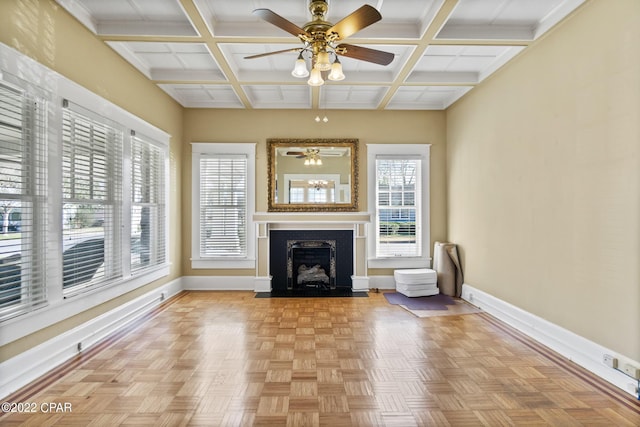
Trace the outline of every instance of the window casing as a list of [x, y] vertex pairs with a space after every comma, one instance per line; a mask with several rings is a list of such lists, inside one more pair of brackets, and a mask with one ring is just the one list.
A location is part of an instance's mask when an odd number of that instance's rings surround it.
[[122, 277], [122, 242], [121, 235], [123, 210], [122, 195], [123, 129], [105, 118], [96, 115], [76, 105], [65, 102], [66, 107], [63, 114], [63, 153], [62, 157], [63, 221], [62, 227], [63, 247], [63, 288], [66, 295], [107, 284]]
[[378, 258], [393, 257], [420, 257], [422, 253], [421, 231], [421, 162], [419, 158], [415, 159], [404, 157], [387, 157], [377, 156], [376, 161], [376, 242], [376, 254]]
[[429, 144], [368, 144], [369, 210], [372, 216], [370, 230], [368, 266], [372, 268], [423, 268], [430, 265], [429, 230]]
[[[5, 345], [168, 275], [168, 212], [164, 204], [167, 197], [169, 146], [169, 135], [7, 46], [0, 43], [0, 200], [0, 227], [0, 252], [0, 346]], [[150, 230], [157, 231], [157, 239], [149, 238], [149, 262], [135, 262], [130, 239], [135, 236], [136, 212], [141, 212], [140, 205], [150, 207]], [[147, 136], [158, 149], [148, 158], [163, 158], [164, 166], [149, 173], [140, 173], [134, 182], [136, 160], [131, 148], [137, 145], [131, 134], [134, 129]], [[132, 196], [132, 192], [148, 184], [160, 192], [155, 199]], [[94, 257], [101, 261], [91, 265]]]
[[47, 153], [46, 137], [43, 130], [46, 122], [46, 101], [26, 91], [0, 81], [0, 231], [2, 238], [0, 242], [0, 321], [29, 311], [45, 303], [47, 295], [46, 283], [46, 213], [47, 191], [46, 183]]
[[130, 235], [131, 255], [131, 273], [137, 273], [166, 262], [166, 190], [165, 186], [166, 166], [166, 157], [163, 147], [156, 141], [144, 136], [133, 133], [131, 144], [131, 231]]
[[255, 190], [252, 184], [255, 180], [254, 171], [255, 145], [246, 143], [233, 144], [215, 143], [193, 143], [193, 225], [192, 264], [193, 268], [255, 268], [255, 231], [250, 222], [254, 211]]

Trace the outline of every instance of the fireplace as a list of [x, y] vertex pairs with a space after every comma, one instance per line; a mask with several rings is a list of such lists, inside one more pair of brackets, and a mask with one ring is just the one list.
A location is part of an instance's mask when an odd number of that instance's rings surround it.
[[336, 262], [335, 258], [336, 250], [336, 240], [287, 240], [287, 290], [311, 287], [327, 290], [336, 288]]
[[277, 290], [300, 291], [311, 288], [329, 291], [339, 289], [352, 289], [353, 261], [353, 232], [349, 230], [271, 230], [269, 241], [269, 265], [272, 289]]

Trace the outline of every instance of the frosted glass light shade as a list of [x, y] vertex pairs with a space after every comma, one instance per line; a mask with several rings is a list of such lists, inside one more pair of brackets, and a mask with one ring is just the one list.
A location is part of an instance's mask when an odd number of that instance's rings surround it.
[[310, 77], [307, 83], [311, 86], [320, 86], [324, 84], [324, 80], [322, 79], [321, 72], [317, 68], [313, 68], [311, 71]]
[[308, 76], [309, 76], [309, 72], [306, 67], [306, 63], [304, 59], [300, 56], [295, 62], [294, 68], [291, 74], [295, 77], [300, 78], [304, 78]]
[[326, 52], [318, 52], [316, 62], [314, 68], [315, 68], [321, 71], [327, 71], [331, 68], [331, 64], [329, 58], [329, 54]]
[[336, 60], [331, 66], [331, 71], [329, 75], [328, 74], [328, 79], [334, 81], [339, 81], [345, 79], [345, 76], [342, 70], [342, 66], [340, 62], [336, 59]]

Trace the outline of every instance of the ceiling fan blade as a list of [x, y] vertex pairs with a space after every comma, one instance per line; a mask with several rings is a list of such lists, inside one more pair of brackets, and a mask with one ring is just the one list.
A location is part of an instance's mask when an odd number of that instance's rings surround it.
[[291, 49], [286, 49], [282, 50], [269, 52], [260, 54], [253, 55], [244, 57], [244, 59], [253, 59], [272, 55], [277, 54], [288, 52], [299, 51], [303, 49], [299, 48], [289, 48]]
[[304, 35], [310, 36], [306, 31], [295, 24], [291, 22], [279, 15], [269, 9], [255, 9], [252, 13], [265, 21], [270, 23], [295, 36]]
[[[349, 44], [341, 44], [337, 46], [340, 55], [351, 58], [383, 65], [387, 65], [393, 61], [395, 55], [392, 53], [382, 51]], [[344, 48], [345, 50], [340, 53]]]
[[337, 40], [342, 40], [354, 34], [364, 28], [382, 19], [381, 14], [373, 7], [369, 5], [364, 5], [341, 20], [328, 30], [327, 29], [327, 34], [335, 33], [339, 34]]

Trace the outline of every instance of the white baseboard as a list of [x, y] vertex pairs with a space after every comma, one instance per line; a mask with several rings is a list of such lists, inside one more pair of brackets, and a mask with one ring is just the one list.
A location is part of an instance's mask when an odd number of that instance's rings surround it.
[[[172, 281], [56, 337], [24, 352], [0, 364], [0, 397], [6, 396], [23, 387], [78, 354], [78, 343], [85, 350], [131, 322], [149, 312], [165, 299], [170, 298], [183, 290], [249, 290], [254, 291], [260, 278], [249, 276], [236, 277], [186, 276]], [[471, 286], [464, 283], [462, 291], [462, 298], [588, 370], [637, 398], [633, 391], [637, 385], [633, 379], [614, 369], [606, 367], [602, 361], [603, 354], [615, 355], [623, 363], [640, 364], [615, 352]], [[369, 286], [373, 289], [395, 289], [394, 276], [368, 276]], [[360, 277], [354, 277], [354, 290], [363, 284], [359, 279], [367, 279]]]
[[603, 354], [615, 355], [624, 363], [631, 363], [635, 365], [640, 365], [638, 362], [617, 354], [613, 351], [548, 321], [467, 284], [463, 284], [462, 291], [462, 298], [537, 341], [635, 397], [640, 398], [634, 391], [637, 386], [637, 381], [617, 370], [604, 365]]
[[271, 282], [272, 278], [271, 276], [265, 276], [261, 277], [259, 276], [254, 278], [254, 288], [255, 292], [271, 292], [272, 288]]
[[395, 290], [396, 286], [395, 285], [395, 280], [393, 276], [369, 276], [369, 283], [370, 289], [376, 289]]
[[369, 291], [369, 280], [370, 278], [366, 276], [351, 276], [352, 282], [352, 291], [355, 292], [365, 292]]
[[18, 390], [78, 354], [80, 348], [85, 350], [131, 322], [149, 312], [165, 300], [177, 294], [182, 291], [181, 279], [176, 279], [133, 300], [121, 305], [62, 334], [55, 337], [12, 358], [0, 363], [0, 396], [6, 396]]
[[255, 291], [256, 281], [256, 277], [252, 276], [183, 276], [182, 279], [183, 290], [230, 290]]

